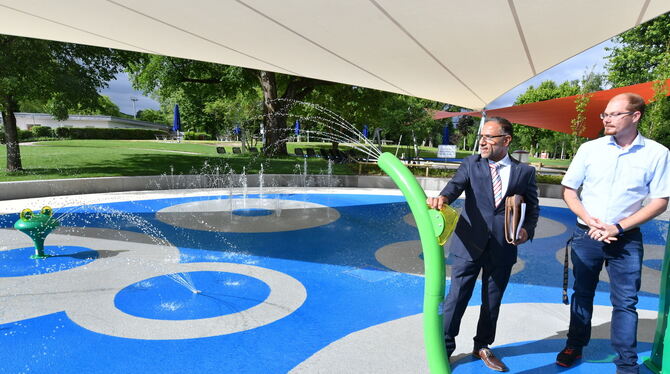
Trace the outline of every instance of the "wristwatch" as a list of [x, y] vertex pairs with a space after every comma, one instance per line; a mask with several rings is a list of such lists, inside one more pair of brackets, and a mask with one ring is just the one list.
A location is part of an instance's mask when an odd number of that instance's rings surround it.
[[615, 226], [618, 230], [618, 235], [622, 235], [624, 233], [624, 229], [622, 227], [619, 223], [615, 223]]

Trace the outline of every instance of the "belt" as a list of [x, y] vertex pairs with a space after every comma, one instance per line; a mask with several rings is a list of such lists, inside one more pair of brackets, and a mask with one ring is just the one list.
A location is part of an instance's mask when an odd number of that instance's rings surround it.
[[[589, 230], [589, 226], [577, 222], [576, 225], [579, 228], [585, 230]], [[636, 228], [630, 229], [625, 231], [624, 234], [629, 233], [640, 231], [640, 228], [638, 227], [634, 227]]]

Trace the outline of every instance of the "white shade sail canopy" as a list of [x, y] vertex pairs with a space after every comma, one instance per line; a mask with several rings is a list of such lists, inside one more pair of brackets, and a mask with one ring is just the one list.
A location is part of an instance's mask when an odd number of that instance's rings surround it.
[[0, 33], [115, 48], [246, 67], [343, 83], [425, 98], [475, 109], [482, 108], [516, 85], [561, 62], [624, 31], [670, 10], [670, 0], [487, 0], [475, 1], [453, 0], [192, 0], [0, 0]]

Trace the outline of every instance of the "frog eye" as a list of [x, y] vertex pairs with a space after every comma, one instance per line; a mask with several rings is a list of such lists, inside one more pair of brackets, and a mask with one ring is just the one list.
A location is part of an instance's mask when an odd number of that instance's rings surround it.
[[44, 206], [41, 210], [41, 212], [39, 212], [43, 215], [50, 216], [52, 216], [53, 212], [52, 208], [48, 206]]
[[20, 214], [20, 216], [21, 220], [26, 221], [28, 221], [32, 219], [33, 215], [33, 213], [31, 209], [25, 208], [27, 209], [22, 210], [22, 211]]

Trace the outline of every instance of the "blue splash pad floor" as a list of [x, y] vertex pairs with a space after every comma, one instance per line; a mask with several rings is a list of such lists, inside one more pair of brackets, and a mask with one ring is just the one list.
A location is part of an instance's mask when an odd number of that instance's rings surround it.
[[[350, 194], [269, 194], [248, 196], [249, 202], [265, 200], [257, 206], [234, 206], [226, 196], [193, 196], [55, 208], [55, 213], [64, 227], [87, 227], [79, 233], [56, 232], [46, 240], [47, 250], [60, 255], [40, 263], [28, 259], [30, 243], [10, 229], [18, 215], [0, 215], [0, 268], [2, 311], [0, 315], [0, 373], [40, 372], [133, 373], [192, 373], [215, 372], [248, 373], [325, 372], [425, 372], [420, 318], [424, 280], [420, 274], [394, 271], [404, 261], [422, 262], [419, 254], [404, 259], [380, 256], [381, 249], [397, 246], [417, 247], [418, 234], [407, 218], [410, 212], [401, 196]], [[543, 224], [552, 226], [551, 234], [520, 247], [519, 256], [524, 265], [514, 273], [504, 303], [495, 351], [515, 373], [585, 373], [614, 372], [605, 319], [594, 324], [594, 338], [581, 365], [567, 370], [553, 364], [556, 352], [562, 348], [568, 315], [561, 303], [562, 267], [559, 259], [575, 218], [566, 208], [546, 206], [542, 210]], [[482, 363], [467, 356], [472, 333], [465, 325], [477, 319], [478, 285], [465, 318], [453, 366], [453, 373], [485, 373]], [[534, 305], [555, 317], [533, 328], [556, 332], [533, 340], [513, 335], [507, 327], [519, 324], [514, 308], [527, 308]], [[641, 335], [652, 336], [655, 322], [652, 311], [658, 307], [658, 291], [649, 286], [640, 293]], [[664, 246], [668, 222], [654, 220], [643, 227], [646, 244]], [[181, 265], [202, 294], [194, 294], [167, 276]], [[260, 232], [226, 232], [224, 226], [228, 219], [249, 220], [247, 224]], [[595, 301], [607, 318], [608, 284], [601, 281]], [[125, 336], [115, 313], [128, 315], [137, 326], [132, 337]], [[314, 226], [290, 228], [291, 212], [310, 216]], [[645, 260], [645, 277], [659, 277], [658, 257]], [[203, 226], [189, 227], [172, 224], [190, 213]], [[201, 267], [208, 263], [231, 265], [230, 271], [216, 271]], [[651, 338], [640, 340], [639, 355], [649, 355]], [[186, 204], [187, 209], [169, 213], [174, 221], [161, 216], [165, 209]], [[213, 332], [193, 337], [191, 322]], [[90, 306], [101, 292], [111, 301]], [[293, 300], [282, 306], [273, 301], [274, 295]], [[157, 337], [162, 329], [173, 332], [171, 338]], [[246, 212], [263, 212], [238, 215], [235, 210]], [[89, 325], [97, 318], [102, 326]], [[67, 261], [59, 266], [56, 259]]]

